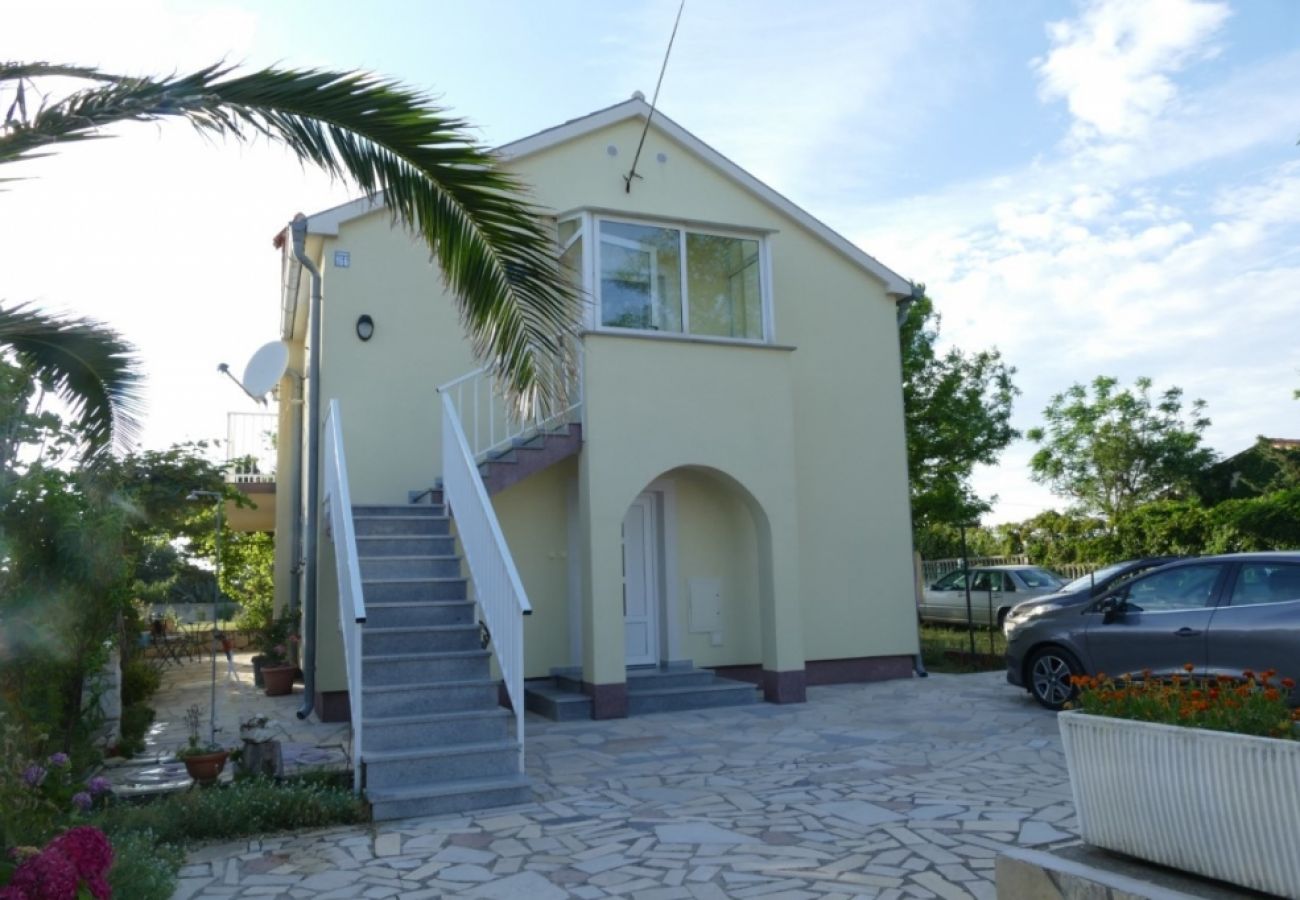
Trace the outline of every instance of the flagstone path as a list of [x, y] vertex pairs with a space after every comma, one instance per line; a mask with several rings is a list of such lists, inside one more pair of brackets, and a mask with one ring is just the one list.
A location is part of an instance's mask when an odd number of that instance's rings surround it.
[[1049, 847], [1074, 842], [1075, 820], [1054, 716], [1005, 683], [1000, 673], [987, 673], [861, 685], [810, 688], [808, 704], [662, 714], [604, 722], [558, 723], [528, 718], [528, 768], [536, 788], [536, 803], [478, 814], [383, 823], [208, 846], [192, 852], [175, 899], [230, 897], [353, 898], [477, 897], [492, 900], [627, 897], [637, 900], [712, 900], [716, 898], [994, 898], [994, 857], [1005, 846]]

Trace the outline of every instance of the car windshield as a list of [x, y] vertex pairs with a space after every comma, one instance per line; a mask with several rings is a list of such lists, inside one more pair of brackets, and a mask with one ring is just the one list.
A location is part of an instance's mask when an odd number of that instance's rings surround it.
[[1102, 583], [1107, 579], [1121, 572], [1130, 563], [1119, 563], [1099, 569], [1092, 573], [1085, 575], [1070, 582], [1064, 586], [1062, 590], [1071, 592], [1084, 589], [1095, 583]]
[[1061, 579], [1047, 570], [1039, 568], [1016, 569], [1017, 577], [1029, 588], [1052, 588], [1061, 586]]

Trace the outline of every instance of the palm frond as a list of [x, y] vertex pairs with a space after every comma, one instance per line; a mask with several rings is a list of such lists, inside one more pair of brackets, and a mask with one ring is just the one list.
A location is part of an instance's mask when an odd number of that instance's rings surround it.
[[142, 402], [142, 379], [133, 348], [114, 331], [90, 319], [65, 317], [42, 313], [24, 304], [0, 310], [0, 348], [10, 349], [16, 358], [69, 405], [72, 415], [88, 441], [90, 459], [111, 445], [123, 451], [137, 440]]
[[[287, 145], [298, 157], [356, 185], [371, 197], [381, 193], [394, 218], [423, 239], [448, 281], [477, 355], [495, 369], [521, 412], [529, 413], [537, 401], [546, 406], [563, 400], [566, 340], [577, 320], [578, 295], [558, 266], [553, 239], [517, 179], [499, 169], [491, 152], [474, 140], [465, 122], [446, 113], [423, 94], [366, 73], [267, 69], [236, 77], [229, 68], [211, 66], [188, 75], [159, 79], [101, 77], [105, 82], [70, 96], [0, 130], [0, 164], [46, 152], [53, 144], [96, 137], [103, 127], [120, 122], [182, 117], [200, 130], [246, 141], [263, 136]], [[42, 73], [27, 64], [23, 77], [40, 77]]]

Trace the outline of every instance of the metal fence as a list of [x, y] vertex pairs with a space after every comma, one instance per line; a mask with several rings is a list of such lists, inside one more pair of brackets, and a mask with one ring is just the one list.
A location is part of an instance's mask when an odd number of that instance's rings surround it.
[[278, 414], [273, 412], [265, 413], [238, 413], [232, 412], [228, 414], [227, 443], [227, 480], [236, 483], [274, 483], [277, 457], [275, 444], [278, 425]]
[[[959, 557], [949, 559], [927, 560], [922, 562], [923, 581], [928, 586], [950, 572], [962, 569], [963, 562]], [[1025, 555], [1005, 556], [971, 557], [965, 562], [971, 567], [1003, 565], [1032, 565], [1030, 558]], [[1074, 563], [1070, 564], [1058, 564], [1044, 567], [1070, 580], [1083, 576], [1101, 568], [1103, 564], [1091, 563]]]

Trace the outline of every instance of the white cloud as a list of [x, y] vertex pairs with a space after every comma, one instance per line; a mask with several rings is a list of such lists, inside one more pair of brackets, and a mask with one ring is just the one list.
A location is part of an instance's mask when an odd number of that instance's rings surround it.
[[1064, 99], [1076, 123], [1075, 135], [1079, 137], [1130, 138], [1143, 134], [1151, 120], [1161, 115], [1178, 93], [1171, 75], [1192, 61], [1214, 53], [1207, 42], [1230, 15], [1226, 4], [1185, 0], [1097, 0], [1088, 5], [1079, 19], [1049, 23], [1048, 30], [1053, 49], [1034, 65], [1041, 79], [1040, 94], [1046, 99]]

